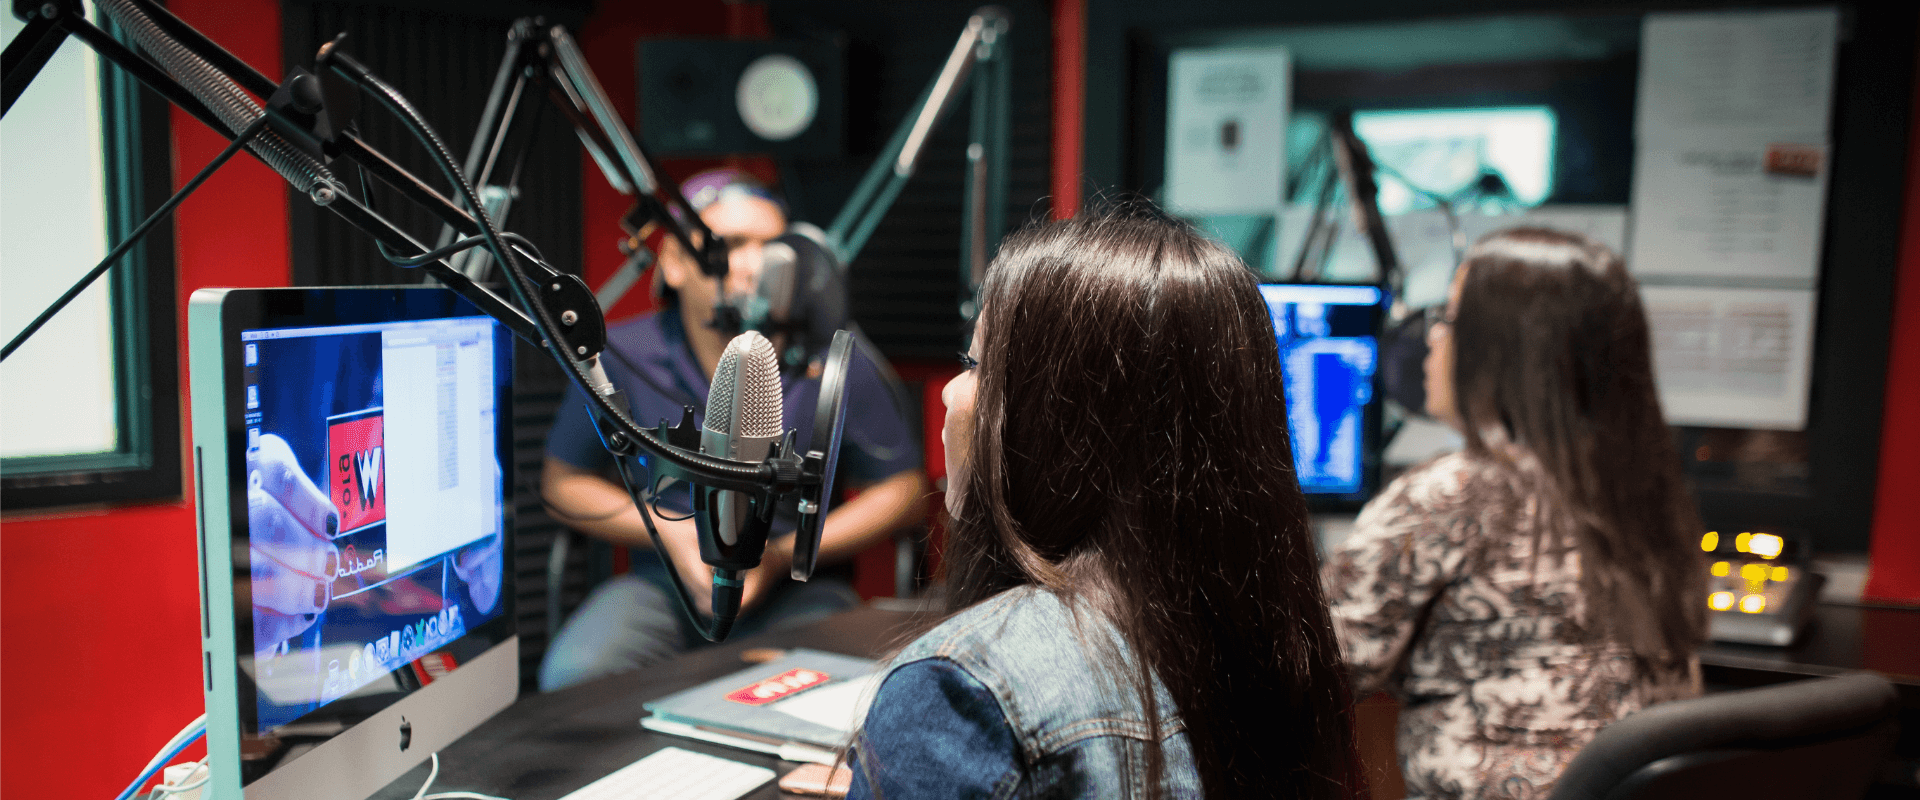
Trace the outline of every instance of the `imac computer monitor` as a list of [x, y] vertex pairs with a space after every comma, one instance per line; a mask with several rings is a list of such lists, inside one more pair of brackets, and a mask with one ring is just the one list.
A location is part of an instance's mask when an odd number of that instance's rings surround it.
[[1329, 510], [1355, 508], [1371, 495], [1379, 478], [1378, 456], [1381, 418], [1375, 379], [1379, 357], [1379, 334], [1387, 300], [1379, 287], [1362, 285], [1305, 284], [1263, 284], [1260, 288], [1274, 324], [1285, 382], [1289, 427], [1298, 481], [1313, 507]]
[[512, 702], [519, 683], [509, 564], [510, 332], [445, 288], [209, 289], [193, 293], [189, 312], [194, 458], [198, 502], [208, 743], [214, 800], [341, 800], [367, 797]]

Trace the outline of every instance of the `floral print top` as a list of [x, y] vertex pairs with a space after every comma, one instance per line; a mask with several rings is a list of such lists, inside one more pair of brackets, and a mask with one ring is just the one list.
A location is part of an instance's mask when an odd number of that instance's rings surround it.
[[1591, 612], [1580, 588], [1580, 558], [1570, 541], [1552, 542], [1544, 530], [1542, 499], [1527, 492], [1511, 470], [1492, 458], [1456, 452], [1430, 461], [1395, 480], [1362, 510], [1349, 537], [1330, 555], [1322, 576], [1358, 698], [1385, 689], [1402, 703], [1397, 745], [1409, 798], [1544, 798], [1570, 759], [1607, 723], [1652, 703], [1699, 694], [1698, 658], [1647, 664], [1622, 644], [1589, 640], [1583, 623]]

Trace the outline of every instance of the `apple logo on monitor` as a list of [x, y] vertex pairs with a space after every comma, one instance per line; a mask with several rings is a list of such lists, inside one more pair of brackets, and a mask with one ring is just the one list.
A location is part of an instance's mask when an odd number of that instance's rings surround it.
[[400, 737], [400, 750], [405, 751], [410, 748], [412, 732], [412, 726], [403, 715], [399, 729]]

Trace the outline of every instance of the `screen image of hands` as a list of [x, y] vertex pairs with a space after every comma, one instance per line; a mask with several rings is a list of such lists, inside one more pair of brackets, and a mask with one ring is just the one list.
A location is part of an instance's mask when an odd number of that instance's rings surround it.
[[341, 556], [332, 539], [338, 533], [339, 514], [332, 503], [300, 467], [290, 445], [277, 434], [261, 435], [259, 448], [249, 451], [247, 463], [248, 520], [251, 557], [250, 589], [255, 620], [255, 651], [271, 652], [283, 642], [307, 630], [328, 607]]
[[469, 601], [478, 612], [486, 614], [492, 611], [500, 596], [503, 571], [502, 565], [503, 555], [502, 537], [496, 534], [457, 550], [452, 557], [452, 568], [466, 587]]
[[[496, 532], [456, 550], [452, 555], [451, 564], [456, 575], [466, 587], [468, 598], [475, 610], [484, 615], [492, 612], [499, 598], [503, 579], [503, 536]], [[502, 482], [502, 471], [497, 460], [493, 465], [492, 475], [496, 486]]]
[[[256, 653], [269, 655], [287, 641], [308, 631], [330, 606], [339, 578], [358, 573], [339, 545], [341, 515], [333, 502], [301, 468], [289, 443], [279, 435], [265, 434], [248, 457], [248, 489], [251, 566], [249, 586], [253, 605]], [[502, 592], [503, 537], [496, 532], [451, 553], [447, 560], [475, 610], [486, 615], [497, 606]]]

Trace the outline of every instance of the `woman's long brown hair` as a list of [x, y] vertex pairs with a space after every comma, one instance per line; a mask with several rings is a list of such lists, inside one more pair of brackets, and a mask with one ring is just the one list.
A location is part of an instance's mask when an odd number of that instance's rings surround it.
[[1549, 499], [1541, 508], [1545, 531], [1560, 541], [1536, 542], [1536, 551], [1574, 549], [1579, 552], [1589, 634], [1629, 646], [1638, 657], [1666, 663], [1691, 656], [1705, 634], [1704, 577], [1697, 541], [1703, 531], [1657, 399], [1651, 362], [1649, 331], [1637, 286], [1618, 254], [1582, 236], [1539, 228], [1516, 228], [1489, 235], [1469, 251], [1453, 326], [1455, 396], [1468, 449], [1507, 463], [1529, 490]]
[[[1113, 625], [1136, 658], [1133, 672], [1109, 677], [1139, 693], [1156, 729], [1162, 715], [1176, 712], [1187, 733], [1206, 797], [1353, 797], [1360, 780], [1353, 766], [1349, 706], [1339, 652], [1322, 591], [1307, 509], [1294, 472], [1274, 329], [1251, 274], [1230, 250], [1141, 204], [1028, 228], [1005, 241], [983, 288], [984, 346], [979, 368], [970, 467], [945, 560], [952, 610], [960, 610], [1013, 586], [1037, 585], [1055, 592], [1079, 612], [1094, 611]], [[1148, 754], [1148, 784], [1156, 794], [1165, 764], [1157, 741]], [[1157, 676], [1177, 708], [1155, 709], [1150, 687]]]

